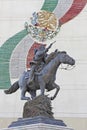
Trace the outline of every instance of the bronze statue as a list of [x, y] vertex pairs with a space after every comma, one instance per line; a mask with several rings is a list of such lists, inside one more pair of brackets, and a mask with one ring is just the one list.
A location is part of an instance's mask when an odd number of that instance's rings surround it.
[[[51, 97], [51, 101], [52, 100], [57, 96], [58, 92], [60, 89], [59, 84], [58, 86], [55, 82], [56, 78], [56, 74], [57, 70], [61, 63], [67, 64], [70, 65], [74, 66], [73, 65], [75, 64], [75, 60], [71, 57], [65, 52], [61, 52], [56, 50], [56, 51], [53, 52], [47, 56], [46, 55], [45, 63], [41, 70], [39, 71], [34, 70], [34, 77], [32, 83], [28, 83], [30, 82], [29, 76], [28, 78], [27, 73], [30, 77], [30, 71], [24, 72], [23, 74], [18, 81], [15, 82], [9, 89], [4, 91], [6, 94], [10, 94], [16, 91], [17, 91], [18, 88], [21, 88], [21, 98], [22, 100], [26, 100], [30, 99], [30, 98], [25, 96], [26, 92], [29, 92], [31, 96], [31, 99], [35, 98], [36, 96], [36, 90], [40, 89], [41, 91], [41, 95], [44, 95], [44, 90], [47, 89], [47, 91], [50, 91], [56, 88], [56, 91], [53, 97]], [[41, 61], [40, 63], [44, 62], [43, 61], [41, 57]], [[50, 49], [46, 50], [45, 48], [45, 52], [46, 52]]]

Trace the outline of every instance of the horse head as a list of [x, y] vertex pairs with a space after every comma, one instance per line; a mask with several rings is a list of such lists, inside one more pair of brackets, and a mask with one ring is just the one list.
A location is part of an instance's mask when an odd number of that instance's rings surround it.
[[59, 62], [62, 63], [70, 65], [75, 65], [75, 60], [66, 53], [68, 52], [63, 51], [62, 52], [58, 52], [58, 54]]

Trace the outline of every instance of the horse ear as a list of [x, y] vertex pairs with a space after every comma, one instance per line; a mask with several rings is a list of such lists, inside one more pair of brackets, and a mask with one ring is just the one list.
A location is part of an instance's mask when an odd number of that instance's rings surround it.
[[60, 53], [60, 51], [57, 52]]
[[55, 49], [55, 52], [58, 52], [58, 49]]

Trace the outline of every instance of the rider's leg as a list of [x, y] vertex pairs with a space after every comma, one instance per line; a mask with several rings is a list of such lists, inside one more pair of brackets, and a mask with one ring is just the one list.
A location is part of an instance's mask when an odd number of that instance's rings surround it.
[[33, 65], [31, 68], [29, 75], [29, 80], [27, 82], [27, 84], [33, 83], [32, 82], [34, 78], [34, 76], [35, 66], [37, 65]]

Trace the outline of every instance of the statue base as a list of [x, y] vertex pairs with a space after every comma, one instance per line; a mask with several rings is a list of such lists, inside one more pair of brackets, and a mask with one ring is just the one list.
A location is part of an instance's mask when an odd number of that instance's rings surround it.
[[[67, 128], [66, 124], [61, 120], [58, 120], [54, 119], [51, 105], [51, 101], [50, 98], [46, 97], [48, 96], [42, 95], [40, 96], [39, 96], [32, 100], [27, 101], [24, 106], [23, 111], [23, 118], [19, 119], [17, 120], [19, 121], [13, 122], [12, 122], [10, 126], [9, 125], [10, 129], [11, 130], [34, 130], [32, 129], [41, 130], [74, 130], [70, 128]], [[9, 130], [9, 128], [7, 129], [8, 130]]]
[[21, 119], [17, 120], [19, 121], [13, 122], [12, 123], [9, 127], [9, 128], [5, 130], [9, 130], [10, 127], [10, 130], [34, 130], [32, 129], [39, 130], [74, 130], [72, 128], [68, 128], [65, 123], [61, 120], [58, 120], [42, 116], [37, 117], [29, 118]]

